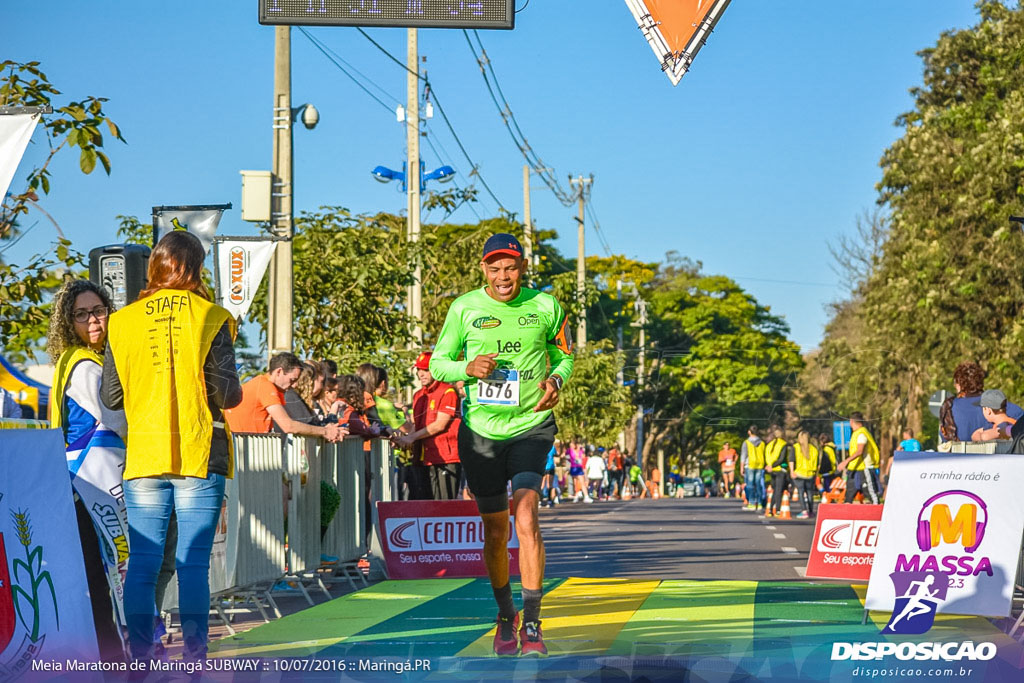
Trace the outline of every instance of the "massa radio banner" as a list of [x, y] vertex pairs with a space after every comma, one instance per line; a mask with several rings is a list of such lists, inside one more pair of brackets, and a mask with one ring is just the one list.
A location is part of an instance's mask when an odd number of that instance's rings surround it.
[[901, 602], [934, 603], [937, 612], [996, 617], [1009, 617], [1024, 525], [1024, 501], [1020, 484], [1024, 479], [1024, 456], [1008, 454], [897, 453], [892, 467], [865, 604], [869, 610], [893, 611]]

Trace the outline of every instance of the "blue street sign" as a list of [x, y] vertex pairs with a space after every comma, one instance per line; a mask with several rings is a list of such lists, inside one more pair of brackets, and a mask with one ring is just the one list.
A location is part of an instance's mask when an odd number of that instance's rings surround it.
[[842, 450], [849, 449], [852, 432], [851, 426], [849, 422], [838, 422], [833, 422], [833, 440], [837, 447]]

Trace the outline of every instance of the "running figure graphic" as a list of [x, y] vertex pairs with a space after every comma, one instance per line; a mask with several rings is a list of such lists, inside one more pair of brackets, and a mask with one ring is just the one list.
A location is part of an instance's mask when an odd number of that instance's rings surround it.
[[[931, 589], [935, 582], [935, 575], [928, 574], [922, 581], [912, 581], [907, 589], [906, 594], [899, 597], [909, 598], [902, 612], [889, 623], [888, 628], [894, 631], [897, 623], [904, 618], [910, 620], [917, 616], [931, 612], [934, 608], [934, 604], [929, 605], [923, 601], [927, 598], [939, 598], [939, 588]], [[923, 596], [919, 591], [924, 591]]]

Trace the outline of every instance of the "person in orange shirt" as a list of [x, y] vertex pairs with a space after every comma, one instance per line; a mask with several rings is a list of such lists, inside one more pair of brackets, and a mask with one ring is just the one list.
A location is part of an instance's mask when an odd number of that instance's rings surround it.
[[733, 489], [735, 472], [737, 460], [737, 452], [727, 441], [717, 455], [723, 479], [723, 496], [728, 499]]
[[232, 433], [270, 433], [274, 424], [285, 433], [323, 437], [329, 441], [338, 441], [349, 432], [336, 424], [321, 426], [305, 423], [291, 418], [286, 411], [284, 393], [294, 385], [301, 372], [303, 363], [291, 352], [283, 352], [271, 357], [268, 372], [248, 380], [242, 387], [242, 402], [237, 406], [224, 412]]

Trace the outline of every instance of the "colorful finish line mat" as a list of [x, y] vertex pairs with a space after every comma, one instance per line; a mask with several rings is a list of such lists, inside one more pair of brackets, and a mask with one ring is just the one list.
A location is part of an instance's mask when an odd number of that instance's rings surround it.
[[[546, 580], [541, 624], [550, 656], [546, 658], [496, 658], [491, 651], [496, 607], [486, 579], [446, 579], [387, 581], [211, 644], [211, 657], [256, 662], [276, 680], [530, 680], [617, 681], [645, 680], [698, 681], [823, 681], [900, 680], [922, 676], [934, 681], [1024, 681], [1022, 646], [983, 618], [940, 615], [927, 633], [917, 636], [880, 634], [890, 615], [876, 612], [862, 625], [864, 586], [802, 582], [695, 581], [570, 578]], [[517, 605], [521, 605], [518, 583], [513, 585]]]

